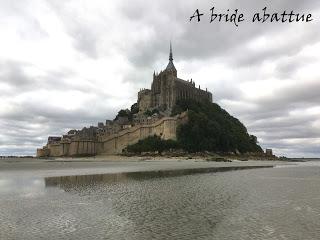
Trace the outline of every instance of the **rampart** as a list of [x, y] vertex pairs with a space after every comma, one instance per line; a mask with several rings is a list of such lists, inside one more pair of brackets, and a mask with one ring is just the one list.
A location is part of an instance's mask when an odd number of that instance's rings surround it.
[[140, 124], [113, 134], [99, 136], [96, 141], [90, 140], [69, 140], [65, 141], [63, 140], [58, 143], [49, 143], [41, 149], [37, 149], [37, 157], [52, 157], [75, 156], [92, 156], [102, 154], [119, 154], [129, 145], [136, 143], [140, 140], [150, 136], [157, 135], [166, 140], [171, 139], [176, 140], [176, 132], [178, 125], [186, 123], [188, 121], [187, 112], [185, 112], [173, 117], [164, 117], [151, 124]]

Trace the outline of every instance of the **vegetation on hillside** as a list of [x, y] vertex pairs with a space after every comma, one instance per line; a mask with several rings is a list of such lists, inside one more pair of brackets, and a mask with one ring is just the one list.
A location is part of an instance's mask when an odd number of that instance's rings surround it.
[[201, 152], [205, 151], [220, 152], [237, 152], [241, 153], [256, 152], [263, 152], [257, 141], [256, 137], [248, 134], [246, 127], [237, 119], [232, 116], [218, 105], [214, 103], [206, 102], [197, 102], [193, 100], [183, 100], [177, 102], [176, 106], [172, 109], [172, 116], [188, 110], [188, 123], [179, 126], [177, 130], [177, 141], [169, 140], [161, 140], [161, 138], [156, 136], [150, 137], [140, 141], [136, 144], [128, 146], [126, 151], [137, 153], [152, 151], [157, 151], [161, 152], [167, 150], [180, 148], [190, 152]]
[[208, 102], [197, 102], [193, 100], [182, 100], [184, 101], [179, 101], [173, 110], [173, 114], [175, 115], [181, 112], [188, 110], [188, 123], [179, 126], [177, 130], [177, 139], [182, 148], [190, 152], [212, 151], [217, 152], [238, 152], [242, 153], [251, 152], [262, 152], [261, 148], [257, 143], [257, 139], [254, 135], [249, 135], [245, 126], [237, 119], [232, 116], [217, 104]]
[[130, 110], [131, 114], [135, 114], [139, 112], [139, 108], [138, 103], [134, 103], [131, 107]]
[[131, 106], [130, 110], [128, 109], [121, 109], [116, 116], [114, 120], [118, 120], [120, 116], [121, 117], [127, 117], [129, 121], [132, 121], [133, 117], [133, 115], [139, 112], [139, 108], [137, 103], [135, 103]]
[[155, 136], [150, 136], [142, 140], [139, 140], [137, 144], [130, 145], [125, 149], [129, 152], [137, 153], [146, 152], [153, 152], [157, 151], [160, 153], [164, 152], [162, 151], [167, 151], [171, 149], [175, 149], [178, 148], [178, 144], [176, 141], [172, 140], [164, 140], [159, 137], [161, 136], [153, 135]]
[[154, 108], [156, 109], [151, 110], [153, 111], [149, 110], [149, 109], [144, 112], [144, 115], [149, 116], [147, 117], [154, 115], [155, 114], [159, 114], [160, 113], [158, 109]]

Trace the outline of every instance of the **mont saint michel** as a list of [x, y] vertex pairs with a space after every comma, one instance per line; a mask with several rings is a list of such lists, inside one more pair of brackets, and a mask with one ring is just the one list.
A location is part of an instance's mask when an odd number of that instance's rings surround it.
[[320, 240], [320, 94], [320, 43], [319, 0], [294, 1], [290, 0], [272, 1], [190, 0], [186, 1], [158, 0], [111, 0], [23, 1], [1, 0], [0, 92], [0, 240], [68, 239], [75, 240]]
[[[62, 136], [49, 136], [47, 144], [43, 148], [37, 149], [37, 157], [61, 157], [90, 156], [112, 154], [120, 154], [124, 152], [132, 152], [137, 153], [155, 151], [160, 152], [164, 151], [181, 150], [187, 152], [202, 152], [206, 151], [222, 153], [231, 153], [238, 154], [249, 153], [262, 156], [263, 152], [261, 148], [257, 143], [257, 137], [249, 134], [245, 126], [237, 119], [233, 117], [218, 105], [212, 102], [212, 94], [207, 88], [203, 89], [191, 79], [185, 80], [178, 77], [178, 73], [173, 61], [172, 46], [170, 42], [169, 62], [164, 70], [158, 73], [154, 72], [150, 89], [142, 89], [138, 92], [137, 103], [133, 104], [130, 109], [124, 109], [120, 110], [114, 120], [107, 120], [103, 122], [99, 122], [97, 126], [85, 127], [81, 130], [72, 129]], [[272, 156], [272, 151], [267, 151], [267, 155]]]
[[81, 130], [71, 130], [61, 137], [53, 136], [48, 137], [48, 143], [42, 148], [37, 150], [37, 156], [40, 157], [52, 156], [50, 157], [69, 156], [82, 156], [102, 154], [110, 154], [121, 153], [127, 146], [135, 143], [149, 136], [157, 135], [166, 140], [171, 139], [176, 141], [176, 130], [178, 126], [186, 122], [188, 117], [186, 112], [172, 116], [172, 111], [176, 104], [180, 100], [193, 100], [199, 102], [212, 102], [212, 93], [206, 89], [201, 89], [192, 79], [188, 80], [184, 80], [178, 77], [177, 70], [173, 62], [173, 56], [172, 47], [170, 43], [169, 62], [164, 70], [158, 73], [153, 73], [151, 89], [141, 89], [138, 93], [137, 103], [131, 107], [131, 111], [128, 109], [120, 111], [115, 120], [107, 120], [105, 122], [99, 122], [97, 126], [85, 127]]

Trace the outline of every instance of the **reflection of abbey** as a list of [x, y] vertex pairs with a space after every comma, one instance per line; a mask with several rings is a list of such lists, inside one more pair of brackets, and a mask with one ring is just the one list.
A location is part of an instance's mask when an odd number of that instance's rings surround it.
[[212, 94], [206, 90], [203, 90], [195, 86], [195, 82], [191, 80], [186, 81], [177, 77], [177, 71], [173, 63], [172, 49], [170, 44], [169, 62], [166, 69], [157, 74], [153, 73], [153, 81], [150, 89], [143, 89], [138, 92], [138, 102], [131, 107], [131, 111], [128, 109], [120, 111], [115, 120], [108, 120], [104, 123], [98, 123], [98, 126], [93, 126], [79, 130], [71, 130], [66, 134], [61, 137], [49, 137], [46, 145], [42, 148], [37, 150], [37, 157], [56, 156], [73, 156], [86, 155], [109, 154], [121, 153], [128, 145], [133, 144], [149, 136], [156, 135], [160, 136], [164, 139], [176, 139], [176, 130], [177, 126], [187, 121], [187, 114], [183, 113], [175, 116], [171, 116], [171, 111], [177, 101], [181, 99], [193, 99], [199, 101], [212, 101]]

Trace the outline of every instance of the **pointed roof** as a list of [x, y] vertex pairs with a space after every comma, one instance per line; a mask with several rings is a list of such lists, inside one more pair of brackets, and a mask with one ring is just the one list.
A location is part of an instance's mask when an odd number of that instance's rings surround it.
[[170, 47], [169, 60], [172, 61], [173, 61], [172, 47], [171, 40], [170, 43]]
[[169, 62], [166, 68], [166, 70], [172, 70], [176, 71], [176, 69], [173, 63], [173, 58], [172, 49], [172, 45], [170, 41], [170, 49], [169, 58]]

